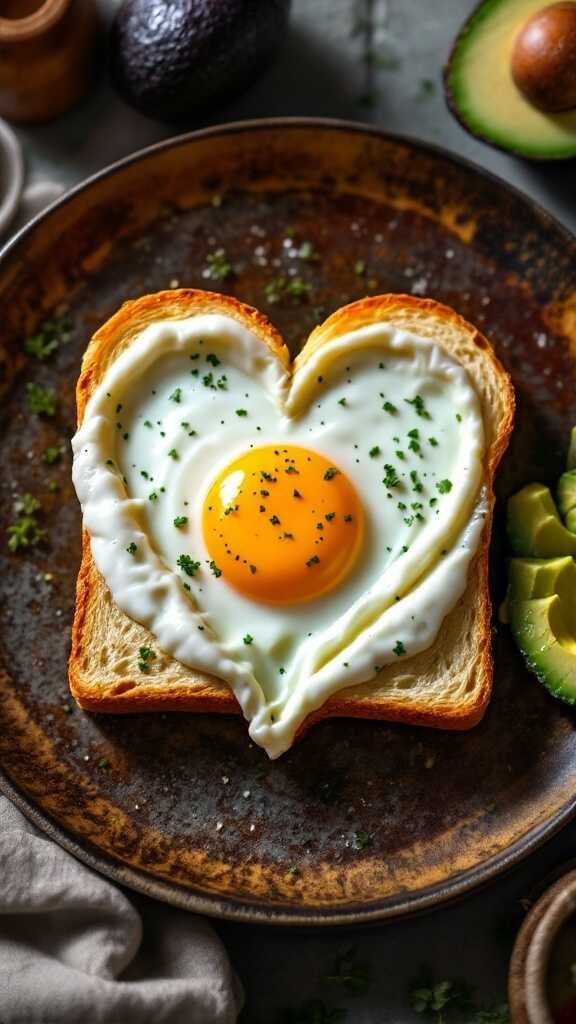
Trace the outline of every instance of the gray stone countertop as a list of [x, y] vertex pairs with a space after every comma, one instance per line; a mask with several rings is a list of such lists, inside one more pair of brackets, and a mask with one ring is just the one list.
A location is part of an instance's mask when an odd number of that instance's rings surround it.
[[[473, 6], [472, 0], [306, 0], [294, 0], [291, 29], [280, 58], [252, 89], [209, 119], [189, 123], [187, 130], [213, 123], [275, 115], [317, 115], [372, 122], [388, 130], [438, 144], [485, 167], [529, 194], [568, 226], [576, 230], [576, 161], [553, 164], [523, 162], [475, 141], [462, 130], [445, 109], [440, 76], [454, 34]], [[477, 988], [479, 998], [492, 1003], [505, 997], [508, 962], [513, 938], [523, 916], [522, 902], [551, 868], [576, 854], [575, 826], [569, 826], [521, 866], [461, 903], [415, 918], [356, 932], [299, 933], [226, 924], [217, 925], [247, 990], [245, 1021], [273, 1024], [284, 1009], [318, 997], [329, 1007], [346, 1007], [349, 1024], [408, 1024], [424, 1019], [410, 1011], [407, 989], [422, 964], [430, 965], [437, 979], [462, 978]], [[174, 134], [174, 128], [147, 119], [126, 107], [113, 93], [103, 76], [94, 93], [72, 112], [52, 124], [17, 129], [25, 151], [29, 183], [50, 180], [69, 186], [130, 152]], [[336, 956], [354, 946], [359, 960], [371, 964], [373, 981], [366, 993], [354, 996], [322, 978], [329, 973]], [[367, 74], [361, 21], [370, 13], [374, 30], [369, 49], [378, 57]], [[320, 1014], [313, 1024], [327, 1024], [340, 1018]], [[109, 0], [104, 9], [108, 16], [115, 5]]]

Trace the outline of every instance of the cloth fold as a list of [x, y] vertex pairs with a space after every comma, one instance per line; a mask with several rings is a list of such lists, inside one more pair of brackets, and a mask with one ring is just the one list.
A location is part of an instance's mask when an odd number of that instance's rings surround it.
[[241, 989], [218, 937], [207, 922], [189, 913], [131, 894], [130, 898], [37, 831], [6, 798], [0, 797], [0, 1024], [152, 1024], [235, 1024], [242, 1002]]

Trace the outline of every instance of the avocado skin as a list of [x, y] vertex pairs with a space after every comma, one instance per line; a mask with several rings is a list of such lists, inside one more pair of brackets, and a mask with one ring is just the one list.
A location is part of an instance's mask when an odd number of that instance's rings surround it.
[[117, 13], [111, 31], [111, 77], [119, 92], [126, 101], [146, 115], [168, 121], [184, 120], [200, 110], [214, 107], [247, 87], [272, 60], [283, 39], [288, 20], [291, 0], [126, 0]]

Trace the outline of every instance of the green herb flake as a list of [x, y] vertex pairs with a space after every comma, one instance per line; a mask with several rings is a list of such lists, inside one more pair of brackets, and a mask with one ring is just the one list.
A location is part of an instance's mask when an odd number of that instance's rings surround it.
[[178, 460], [179, 456], [177, 451], [174, 447], [168, 452], [168, 456], [172, 458], [174, 460]]
[[177, 404], [181, 403], [182, 390], [181, 387], [177, 387], [169, 396], [169, 399]]
[[404, 645], [402, 641], [398, 640], [395, 645], [393, 649], [393, 653], [398, 657], [402, 656], [402, 655], [406, 654], [406, 650]]
[[39, 333], [26, 339], [24, 343], [24, 349], [27, 354], [32, 356], [40, 361], [44, 361], [50, 357], [59, 347], [59, 343], [57, 339], [53, 337], [46, 337], [43, 333]]
[[154, 428], [153, 427], [153, 425], [151, 421], [149, 420], [145, 420], [143, 425], [147, 428], [150, 429]]
[[390, 488], [396, 487], [400, 485], [400, 480], [394, 467], [389, 464], [385, 464], [384, 468], [385, 472], [385, 475], [383, 479], [383, 483], [385, 487]]
[[324, 474], [323, 479], [327, 481], [332, 480], [337, 474], [339, 476], [340, 470], [334, 467], [329, 467]]
[[423, 491], [423, 485], [418, 476], [418, 473], [414, 470], [410, 472], [410, 478], [415, 492], [420, 493]]
[[398, 412], [397, 407], [392, 403], [386, 400], [383, 405], [383, 410], [390, 414], [394, 414]]
[[177, 565], [188, 577], [193, 577], [200, 568], [200, 561], [194, 561], [188, 554], [181, 554], [177, 560]]
[[127, 553], [128, 553], [133, 556], [137, 553], [138, 549], [137, 544], [136, 546], [135, 542], [131, 542], [127, 547], [126, 549]]
[[42, 461], [48, 465], [52, 465], [60, 461], [62, 453], [60, 448], [56, 447], [48, 447], [44, 452], [42, 456]]
[[138, 667], [142, 673], [147, 673], [150, 667], [149, 663], [156, 659], [156, 653], [149, 647], [140, 647], [139, 652], [139, 656]]
[[421, 395], [416, 395], [414, 399], [405, 399], [404, 401], [408, 404], [414, 407], [416, 413], [419, 417], [428, 420], [432, 419], [425, 406], [424, 400]]
[[320, 563], [320, 559], [317, 555], [313, 555], [306, 561], [306, 565], [309, 569], [310, 568]]
[[354, 833], [353, 844], [354, 849], [359, 850], [367, 849], [373, 845], [373, 838], [370, 833], [362, 830], [359, 830]]
[[371, 458], [375, 458], [379, 456], [381, 453], [381, 448], [378, 446], [373, 446], [369, 451], [369, 455]]
[[24, 548], [34, 546], [42, 541], [46, 536], [46, 531], [39, 526], [36, 513], [41, 511], [41, 503], [28, 492], [16, 500], [14, 504], [14, 511], [17, 517], [15, 522], [7, 527], [8, 547], [10, 551], [16, 552]]
[[206, 269], [204, 273], [207, 278], [219, 281], [224, 281], [233, 276], [234, 272], [233, 268], [227, 257], [224, 249], [220, 248], [208, 254], [206, 258]]
[[44, 388], [30, 381], [26, 386], [28, 408], [33, 414], [51, 417], [55, 415], [58, 403], [55, 391], [51, 388]]
[[347, 405], [347, 399], [344, 397], [343, 397], [338, 400], [338, 404], [344, 407], [348, 406]]
[[333, 512], [329, 512], [325, 514], [325, 518], [328, 522], [332, 521], [335, 517], [335, 513]]
[[248, 646], [253, 644], [253, 639], [252, 635], [251, 635], [247, 633], [243, 638], [243, 643]]
[[156, 502], [158, 499], [158, 494], [155, 490], [148, 495], [149, 500], [152, 502]]
[[209, 563], [209, 567], [213, 575], [217, 578], [222, 575], [222, 571], [217, 565], [213, 559]]
[[237, 416], [240, 417], [245, 417], [249, 414], [248, 413], [246, 409], [239, 409], [235, 410]]
[[433, 447], [437, 447], [438, 445], [438, 440], [434, 437], [429, 437], [428, 440], [429, 444]]
[[188, 523], [188, 516], [176, 516], [173, 521], [173, 527], [180, 528]]
[[448, 479], [444, 479], [436, 483], [436, 487], [439, 493], [443, 495], [449, 493], [452, 489], [452, 482]]
[[213, 353], [209, 353], [206, 357], [206, 361], [210, 363], [214, 367], [219, 366], [221, 362], [217, 355]]

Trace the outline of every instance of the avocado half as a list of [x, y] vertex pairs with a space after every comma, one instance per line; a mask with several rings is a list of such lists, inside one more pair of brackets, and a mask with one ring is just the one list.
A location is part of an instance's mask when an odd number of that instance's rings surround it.
[[498, 148], [534, 159], [562, 159], [576, 156], [576, 109], [560, 113], [545, 113], [532, 106], [515, 85], [511, 71], [511, 53], [516, 36], [530, 17], [553, 4], [542, 0], [484, 0], [474, 11], [458, 35], [444, 71], [445, 94], [449, 108], [465, 129], [473, 135]]

